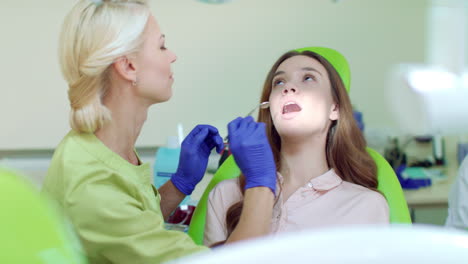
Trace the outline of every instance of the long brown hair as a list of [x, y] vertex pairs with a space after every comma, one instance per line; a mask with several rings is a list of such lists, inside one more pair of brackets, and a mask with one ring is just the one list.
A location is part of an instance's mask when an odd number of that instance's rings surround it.
[[[375, 191], [378, 183], [376, 174], [377, 170], [375, 162], [367, 152], [365, 139], [354, 119], [352, 106], [347, 92], [341, 78], [333, 66], [324, 58], [318, 54], [310, 51], [290, 51], [281, 56], [275, 63], [270, 70], [266, 78], [260, 100], [260, 102], [268, 101], [272, 88], [272, 82], [275, 72], [282, 62], [292, 57], [300, 55], [307, 56], [316, 60], [324, 66], [328, 74], [330, 81], [333, 100], [338, 106], [339, 110], [339, 119], [332, 122], [327, 135], [326, 150], [326, 157], [329, 168], [333, 168], [336, 173], [345, 181], [360, 185]], [[266, 131], [272, 150], [278, 171], [281, 170], [280, 158], [281, 144], [281, 139], [273, 123], [269, 109], [259, 111], [258, 121], [266, 123]], [[242, 200], [234, 204], [228, 209], [226, 216], [227, 231], [229, 236], [238, 224], [243, 205]], [[245, 179], [244, 175], [239, 176], [239, 187], [244, 194]]]

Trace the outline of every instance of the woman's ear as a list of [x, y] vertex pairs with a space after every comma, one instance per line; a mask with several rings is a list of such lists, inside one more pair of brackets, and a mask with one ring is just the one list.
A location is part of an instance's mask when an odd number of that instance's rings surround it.
[[335, 121], [339, 119], [339, 108], [338, 104], [333, 104], [331, 108], [330, 114], [329, 116], [330, 120]]
[[137, 81], [136, 68], [132, 60], [124, 56], [119, 58], [113, 63], [113, 67], [118, 76], [119, 76], [123, 79], [133, 83]]

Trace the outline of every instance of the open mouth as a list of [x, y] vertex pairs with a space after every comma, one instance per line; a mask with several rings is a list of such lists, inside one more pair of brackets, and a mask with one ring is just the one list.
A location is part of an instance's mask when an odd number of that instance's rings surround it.
[[302, 110], [300, 106], [297, 103], [293, 102], [288, 102], [283, 106], [283, 110], [282, 113], [285, 114], [287, 113], [298, 112]]

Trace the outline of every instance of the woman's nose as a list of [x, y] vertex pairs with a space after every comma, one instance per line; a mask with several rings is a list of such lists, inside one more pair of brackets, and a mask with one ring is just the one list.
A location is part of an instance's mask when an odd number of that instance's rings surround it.
[[170, 63], [174, 63], [177, 59], [177, 55], [171, 50], [170, 49], [171, 56], [169, 57]]
[[282, 93], [284, 95], [288, 94], [293, 93], [293, 94], [297, 92], [297, 89], [295, 87], [291, 86], [286, 86], [288, 87], [284, 87]]

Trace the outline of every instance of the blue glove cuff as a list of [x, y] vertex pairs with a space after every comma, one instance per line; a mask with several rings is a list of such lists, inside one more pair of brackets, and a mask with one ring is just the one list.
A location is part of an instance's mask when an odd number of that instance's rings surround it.
[[190, 184], [186, 184], [186, 182], [182, 180], [183, 178], [184, 177], [180, 177], [178, 174], [174, 174], [171, 178], [171, 181], [178, 190], [186, 195], [191, 195], [195, 187], [196, 186], [191, 186]]
[[[276, 173], [275, 171], [273, 172], [264, 172], [260, 174], [262, 175], [252, 175], [248, 173], [250, 172], [246, 172], [243, 174], [247, 174], [250, 176], [247, 181], [244, 189], [246, 190], [247, 189], [257, 187], [266, 187], [270, 188], [274, 195], [276, 196]], [[265, 179], [270, 179], [269, 181], [265, 181]], [[266, 175], [270, 175], [271, 176], [266, 176]]]

